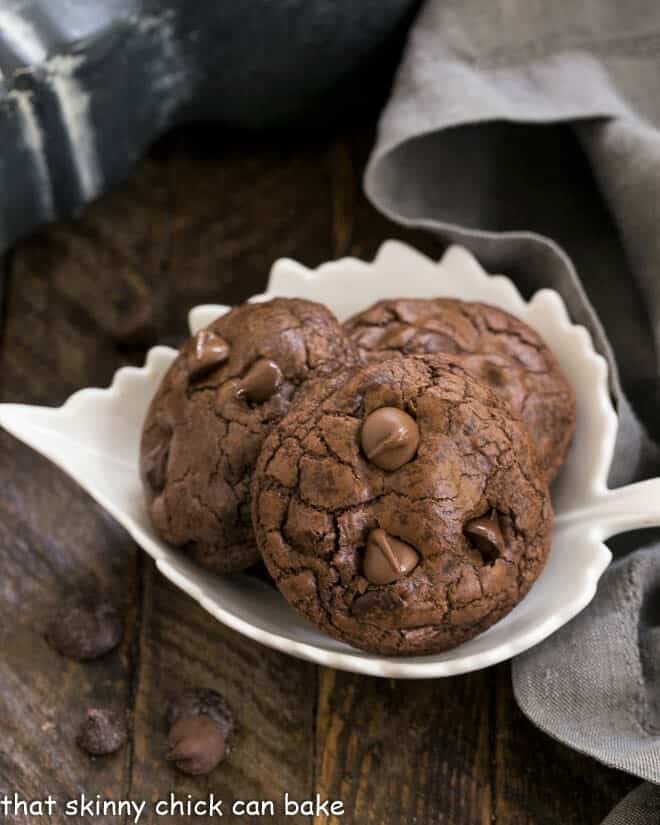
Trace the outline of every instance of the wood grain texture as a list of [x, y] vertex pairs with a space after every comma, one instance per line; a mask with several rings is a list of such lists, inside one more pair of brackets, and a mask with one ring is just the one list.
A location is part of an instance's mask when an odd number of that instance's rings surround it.
[[[121, 796], [128, 788], [130, 767], [127, 750], [102, 760], [92, 760], [74, 744], [87, 707], [110, 707], [124, 713], [130, 706], [133, 674], [132, 644], [136, 625], [136, 555], [134, 546], [121, 529], [57, 469], [3, 433], [0, 437], [0, 570], [0, 714], [0, 795], [17, 792], [29, 799], [39, 799], [49, 792], [61, 801], [79, 794], [113, 793]], [[43, 638], [54, 611], [65, 596], [92, 587], [109, 595], [125, 607], [126, 627], [121, 647], [99, 661], [84, 664], [61, 658]], [[83, 817], [79, 822], [97, 821]], [[7, 821], [26, 821], [9, 817]]]
[[[121, 530], [71, 480], [5, 434], [0, 434], [0, 725], [0, 793], [18, 791], [32, 798], [49, 791], [61, 798], [81, 792], [152, 799], [174, 792], [176, 796], [279, 799], [285, 790], [299, 799], [316, 793], [346, 802], [346, 816], [319, 818], [328, 825], [389, 825], [398, 821], [452, 825], [589, 825], [597, 823], [635, 782], [549, 740], [522, 717], [511, 695], [509, 665], [451, 680], [431, 682], [390, 682], [317, 668], [262, 648], [218, 624], [190, 599], [164, 580]], [[119, 365], [142, 362], [146, 344], [119, 345], [117, 331], [128, 317], [145, 312], [153, 318], [152, 340], [177, 342], [185, 335], [188, 307], [203, 302], [237, 302], [264, 288], [271, 261], [286, 254], [312, 266], [345, 253], [370, 258], [386, 237], [402, 237], [435, 257], [442, 251], [432, 238], [395, 227], [374, 211], [361, 193], [360, 181], [373, 136], [371, 127], [328, 137], [233, 138], [210, 126], [181, 129], [158, 144], [124, 185], [87, 209], [79, 221], [53, 225], [20, 244], [11, 256], [0, 342], [0, 397], [4, 400], [56, 404], [81, 386], [106, 385]], [[163, 760], [165, 707], [174, 693], [188, 686], [213, 687], [224, 693], [234, 707], [242, 729], [225, 764], [208, 777], [186, 778]], [[89, 582], [118, 595], [127, 606], [127, 631], [121, 649], [91, 666], [65, 662], [45, 645], [42, 636], [48, 616], [67, 590], [86, 587]], [[114, 757], [92, 761], [72, 744], [83, 707], [89, 703], [126, 707], [134, 725], [130, 745]], [[254, 822], [254, 818], [223, 818], [225, 822]]]
[[[323, 669], [320, 681], [317, 732], [318, 765], [317, 790], [326, 797], [343, 799], [351, 822], [388, 823], [397, 822], [489, 825], [491, 813], [491, 789], [489, 732], [491, 725], [487, 673], [443, 681], [400, 681], [369, 678]], [[331, 817], [326, 820], [329, 825], [337, 825], [342, 819]]]
[[[316, 672], [313, 666], [251, 643], [213, 620], [203, 609], [162, 578], [149, 560], [145, 573], [135, 711], [135, 732], [132, 765], [131, 794], [135, 799], [166, 797], [170, 789], [183, 799], [190, 793], [194, 799], [205, 799], [211, 792], [229, 804], [234, 800], [281, 800], [286, 791], [295, 798], [306, 798], [313, 783], [313, 737], [316, 691]], [[228, 757], [220, 769], [207, 776], [185, 776], [163, 760], [166, 730], [164, 717], [169, 700], [182, 690], [191, 687], [212, 688], [222, 693], [233, 708], [239, 727]], [[238, 823], [246, 820], [227, 811], [222, 822]], [[162, 816], [157, 822], [178, 823], [182, 818]], [[307, 817], [287, 817], [285, 822], [306, 823]], [[285, 821], [278, 804], [278, 815], [268, 820], [277, 823]], [[217, 821], [200, 817], [195, 822]]]
[[6, 300], [6, 319], [4, 333], [2, 384], [5, 396], [11, 400], [50, 404], [60, 403], [72, 392], [85, 385], [106, 386], [118, 366], [142, 360], [142, 352], [129, 356], [118, 351], [113, 332], [127, 312], [134, 311], [144, 301], [151, 301], [160, 283], [161, 258], [166, 254], [167, 227], [166, 216], [167, 190], [158, 174], [157, 165], [148, 160], [124, 188], [89, 208], [79, 222], [59, 223], [40, 231], [30, 240], [19, 245], [14, 252]]

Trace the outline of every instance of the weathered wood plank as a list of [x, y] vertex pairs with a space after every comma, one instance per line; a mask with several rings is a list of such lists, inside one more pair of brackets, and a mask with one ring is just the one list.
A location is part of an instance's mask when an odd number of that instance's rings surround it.
[[161, 259], [166, 254], [167, 226], [166, 222], [167, 192], [156, 164], [147, 160], [124, 187], [91, 206], [79, 221], [53, 224], [19, 245], [14, 252], [11, 284], [7, 294], [2, 381], [12, 400], [51, 404], [60, 402], [76, 389], [88, 385], [103, 386], [108, 384], [116, 368], [125, 363], [141, 361], [142, 353], [124, 354], [118, 348], [113, 334], [127, 312], [133, 311], [145, 301], [151, 300], [161, 281]]
[[[4, 792], [19, 791], [35, 798], [49, 792], [62, 801], [77, 793], [103, 793], [116, 799], [124, 796], [130, 783], [130, 748], [108, 758], [91, 761], [73, 742], [86, 706], [109, 704], [129, 711], [133, 687], [133, 645], [139, 603], [136, 548], [123, 531], [77, 487], [52, 466], [3, 433], [3, 460], [0, 468], [3, 587], [1, 633], [10, 635], [2, 665], [2, 699], [17, 730], [2, 758]], [[12, 270], [6, 286], [0, 377], [3, 400], [56, 404], [80, 386], [107, 384], [115, 369], [126, 360], [117, 350], [112, 334], [122, 306], [129, 305], [141, 286], [139, 240], [152, 230], [147, 216], [156, 212], [155, 180], [148, 164], [136, 180], [151, 180], [152, 186], [140, 185], [150, 198], [136, 198], [137, 181], [129, 182], [123, 201], [112, 198], [91, 208], [81, 222], [53, 225], [18, 246], [12, 256]], [[126, 604], [129, 620], [122, 649], [93, 664], [68, 663], [48, 648], [42, 638], [48, 616], [69, 589], [84, 590], [91, 583], [103, 590], [118, 593]], [[122, 211], [131, 234], [124, 245], [115, 240], [116, 210]], [[27, 590], [29, 597], [18, 599], [19, 611], [9, 596]]]
[[[36, 798], [49, 791], [62, 800], [76, 792], [101, 793], [120, 799], [130, 786], [131, 747], [112, 757], [92, 761], [72, 743], [86, 705], [110, 704], [130, 710], [134, 675], [133, 659], [135, 630], [139, 609], [136, 549], [125, 533], [77, 487], [52, 466], [3, 434], [2, 491], [2, 544], [0, 548], [5, 588], [19, 592], [34, 579], [33, 597], [19, 603], [26, 616], [17, 635], [15, 606], [5, 594], [1, 602], [2, 632], [13, 635], [3, 662], [2, 696], [19, 728], [10, 748], [3, 755], [3, 791], [18, 790]], [[56, 404], [80, 386], [107, 384], [116, 368], [128, 359], [118, 351], [113, 334], [123, 309], [139, 302], [150, 288], [145, 272], [157, 277], [158, 268], [149, 256], [162, 254], [162, 243], [153, 236], [159, 210], [164, 211], [163, 191], [154, 164], [147, 163], [125, 189], [91, 207], [80, 222], [56, 224], [18, 246], [12, 256], [11, 278], [7, 282], [0, 377], [3, 400]], [[126, 603], [130, 620], [122, 649], [97, 663], [82, 665], [65, 662], [42, 641], [45, 619], [69, 588], [84, 589], [91, 580], [104, 590], [118, 591]], [[44, 725], [41, 737], [31, 728]]]
[[[3, 731], [0, 746], [0, 795], [18, 793], [26, 799], [42, 799], [48, 791], [61, 802], [81, 794], [110, 794], [121, 798], [128, 786], [128, 751], [103, 759], [92, 760], [75, 745], [75, 738], [87, 707], [112, 707], [121, 712], [129, 707], [132, 687], [131, 646], [135, 628], [136, 578], [134, 546], [123, 531], [57, 469], [2, 432], [0, 436], [0, 626], [0, 723]], [[127, 608], [125, 637], [120, 648], [95, 662], [84, 664], [64, 659], [49, 647], [43, 636], [54, 612], [65, 595], [92, 587], [110, 595]], [[56, 823], [72, 821], [58, 814], [51, 820]], [[96, 821], [82, 816], [80, 823]]]
[[[166, 798], [171, 790], [182, 800], [190, 793], [194, 799], [207, 799], [211, 793], [226, 801], [224, 822], [246, 822], [245, 818], [231, 815], [230, 804], [235, 800], [274, 800], [278, 814], [267, 821], [300, 823], [309, 821], [306, 817], [282, 817], [280, 804], [285, 792], [298, 799], [308, 797], [312, 786], [314, 709], [316, 680], [314, 667], [248, 641], [211, 618], [202, 608], [163, 579], [149, 561], [146, 567], [137, 697], [135, 712], [135, 732], [131, 791], [135, 799]], [[205, 687], [217, 690], [227, 698], [236, 715], [240, 730], [223, 765], [208, 776], [185, 776], [163, 760], [166, 731], [164, 718], [168, 701], [187, 687]], [[158, 822], [179, 823], [182, 817], [163, 816]], [[203, 823], [217, 820], [201, 816], [193, 821]]]
[[166, 323], [171, 330], [183, 328], [187, 307], [203, 302], [239, 303], [265, 286], [270, 266], [278, 257], [291, 256], [310, 266], [316, 265], [330, 257], [331, 209], [330, 197], [331, 171], [329, 158], [330, 144], [319, 139], [298, 143], [294, 137], [249, 138], [241, 141], [224, 137], [223, 129], [207, 127], [175, 133], [157, 148], [157, 155], [169, 180], [172, 207], [169, 253], [163, 271], [168, 274]]
[[[490, 706], [487, 675], [480, 674], [443, 681], [401, 681], [374, 679], [323, 669], [320, 678], [317, 736], [318, 762], [317, 791], [324, 796], [343, 799], [350, 822], [388, 825], [394, 822], [442, 822], [448, 825], [487, 825], [491, 822], [490, 729]], [[330, 817], [327, 825], [338, 825], [343, 819]]]

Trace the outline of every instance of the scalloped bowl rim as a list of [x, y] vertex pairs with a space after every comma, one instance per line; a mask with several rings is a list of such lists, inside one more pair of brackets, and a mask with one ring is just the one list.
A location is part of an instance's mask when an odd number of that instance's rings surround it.
[[[503, 640], [485, 650], [457, 656], [463, 645], [443, 653], [406, 657], [392, 657], [369, 654], [345, 645], [332, 649], [290, 638], [277, 631], [258, 626], [225, 608], [202, 590], [198, 580], [212, 575], [198, 569], [189, 575], [181, 572], [181, 554], [172, 547], [164, 552], [156, 541], [129, 518], [101, 491], [90, 487], [83, 475], [65, 465], [65, 469], [114, 517], [125, 527], [137, 543], [153, 557], [162, 573], [220, 621], [251, 639], [291, 655], [323, 665], [360, 673], [393, 678], [424, 678], [449, 676], [487, 667], [516, 655], [544, 639], [572, 618], [592, 600], [599, 580], [612, 555], [602, 541], [605, 536], [598, 526], [578, 519], [574, 527], [567, 523], [565, 531], [579, 533], [594, 551], [581, 572], [581, 588], [559, 608], [554, 608], [545, 619], [537, 621], [510, 640]], [[262, 301], [277, 296], [294, 296], [290, 284], [297, 281], [317, 288], [325, 279], [336, 281], [338, 275], [350, 269], [375, 277], [382, 263], [392, 257], [404, 255], [410, 263], [423, 262], [424, 266], [449, 267], [452, 256], [468, 256], [493, 287], [492, 292], [507, 291], [506, 310], [527, 316], [536, 306], [548, 304], [563, 335], [572, 336], [581, 349], [580, 358], [593, 369], [598, 392], [595, 400], [604, 425], [598, 467], [593, 468], [591, 496], [597, 498], [607, 493], [606, 480], [616, 437], [617, 419], [610, 398], [607, 381], [608, 363], [594, 349], [590, 335], [585, 328], [571, 322], [562, 299], [554, 290], [541, 289], [527, 302], [507, 276], [486, 274], [467, 251], [452, 246], [438, 263], [399, 241], [386, 241], [371, 263], [348, 257], [328, 262], [312, 270], [290, 259], [280, 259], [273, 265], [267, 290], [249, 300]], [[80, 405], [92, 400], [119, 399], [128, 378], [148, 378], [162, 366], [163, 360], [172, 359], [176, 351], [160, 345], [149, 350], [144, 367], [124, 367], [117, 371], [109, 389], [84, 389], [74, 393], [59, 409], [45, 408], [50, 416], [73, 416]], [[229, 309], [224, 305], [199, 305], [189, 312], [190, 327], [193, 331]], [[42, 409], [10, 404], [0, 406], [0, 424], [30, 444], [8, 408]], [[39, 450], [63, 467], [56, 455], [50, 454], [47, 446]], [[449, 294], [439, 283], [433, 294]], [[375, 293], [370, 301], [386, 297]]]

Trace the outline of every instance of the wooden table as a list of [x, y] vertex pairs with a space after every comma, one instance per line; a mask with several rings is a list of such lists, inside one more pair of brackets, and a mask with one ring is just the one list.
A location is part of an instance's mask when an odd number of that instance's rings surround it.
[[[60, 800], [80, 795], [154, 800], [170, 793], [205, 798], [211, 792], [225, 799], [281, 799], [285, 791], [298, 800], [315, 795], [344, 801], [347, 813], [342, 819], [319, 817], [319, 822], [485, 825], [589, 825], [599, 821], [636, 781], [572, 752], [535, 729], [517, 709], [512, 695], [509, 664], [451, 680], [399, 682], [362, 677], [316, 667], [263, 648], [222, 626], [160, 576], [123, 530], [60, 471], [2, 432], [0, 442], [0, 792], [41, 799], [48, 792]], [[369, 258], [387, 236], [407, 239], [434, 256], [441, 250], [427, 237], [404, 232], [379, 216], [361, 195], [360, 178], [373, 137], [371, 129], [320, 137], [235, 138], [214, 127], [190, 127], [161, 140], [124, 185], [89, 208], [78, 221], [55, 224], [22, 243], [7, 257], [0, 374], [2, 400], [57, 405], [78, 387], [107, 385], [119, 365], [143, 362], [144, 343], [127, 352], [116, 340], [124, 319], [145, 310], [154, 313], [158, 341], [172, 342], [184, 335], [187, 308], [203, 302], [235, 303], [262, 289], [272, 260], [289, 255], [311, 266], [346, 253]], [[243, 729], [228, 760], [209, 777], [185, 777], [163, 760], [165, 710], [168, 698], [186, 686], [209, 686], [224, 693], [236, 710]], [[84, 665], [62, 659], [43, 641], [44, 626], [64, 594], [91, 584], [117, 595], [126, 606], [127, 628], [121, 649], [102, 660]], [[85, 708], [101, 704], [130, 710], [133, 732], [129, 746], [115, 756], [90, 760], [73, 742]], [[145, 816], [140, 822], [212, 821], [203, 817], [190, 820]], [[51, 822], [100, 822], [91, 818], [66, 819], [58, 813]], [[255, 822], [257, 818], [225, 816], [224, 822]], [[287, 822], [310, 821], [303, 816], [286, 818]]]

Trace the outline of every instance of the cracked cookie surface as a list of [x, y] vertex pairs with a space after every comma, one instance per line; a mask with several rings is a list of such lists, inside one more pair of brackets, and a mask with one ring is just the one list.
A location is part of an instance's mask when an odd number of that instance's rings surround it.
[[263, 440], [272, 427], [286, 414], [297, 391], [310, 379], [329, 374], [354, 360], [354, 349], [336, 319], [325, 307], [313, 302], [296, 299], [277, 299], [264, 303], [245, 304], [234, 309], [186, 342], [165, 376], [151, 404], [142, 431], [140, 469], [150, 517], [157, 533], [167, 542], [185, 549], [197, 562], [218, 573], [241, 571], [259, 560], [250, 519], [250, 480]]
[[[450, 355], [403, 357], [356, 368], [316, 383], [303, 404], [290, 412], [265, 440], [254, 476], [252, 502], [256, 539], [270, 573], [288, 601], [324, 632], [357, 647], [382, 654], [413, 654], [446, 650], [476, 635], [507, 613], [525, 594], [541, 570], [550, 547], [552, 512], [546, 482], [541, 478], [527, 432], [502, 401]], [[366, 442], [372, 456], [380, 456], [379, 464], [366, 457], [362, 432], [366, 422], [381, 407], [399, 410], [374, 452], [372, 432]], [[381, 468], [383, 452], [396, 457], [395, 448], [416, 443], [416, 452], [399, 451], [395, 470]], [[420, 440], [412, 439], [408, 417], [414, 419]]]
[[346, 321], [344, 326], [361, 353], [369, 360], [415, 354], [447, 353], [457, 356], [472, 373], [505, 399], [530, 432], [545, 478], [550, 482], [560, 469], [573, 436], [575, 425], [575, 396], [553, 354], [537, 333], [507, 312], [486, 304], [442, 298], [432, 299], [394, 299], [381, 301]]

